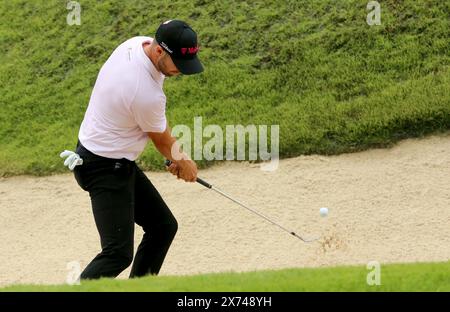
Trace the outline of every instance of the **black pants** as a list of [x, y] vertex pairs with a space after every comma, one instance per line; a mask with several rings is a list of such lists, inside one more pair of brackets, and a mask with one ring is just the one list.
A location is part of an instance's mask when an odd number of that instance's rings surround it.
[[76, 166], [74, 170], [75, 179], [81, 188], [89, 193], [91, 200], [93, 213], [100, 238], [102, 251], [93, 259], [81, 274], [81, 279], [94, 279], [104, 277], [116, 277], [133, 262], [134, 223], [140, 225], [145, 232], [137, 251], [129, 278], [142, 276], [149, 274], [158, 274], [171, 243], [177, 231], [178, 224], [176, 220], [156, 189], [135, 162], [124, 159], [119, 160], [102, 157], [91, 153], [78, 142], [76, 151], [83, 159], [83, 165]]

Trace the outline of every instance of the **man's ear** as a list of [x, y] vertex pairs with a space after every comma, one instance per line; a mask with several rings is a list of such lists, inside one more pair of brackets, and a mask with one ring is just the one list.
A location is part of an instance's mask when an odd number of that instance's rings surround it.
[[157, 55], [160, 56], [163, 54], [164, 54], [165, 51], [161, 46], [157, 45], [155, 49]]

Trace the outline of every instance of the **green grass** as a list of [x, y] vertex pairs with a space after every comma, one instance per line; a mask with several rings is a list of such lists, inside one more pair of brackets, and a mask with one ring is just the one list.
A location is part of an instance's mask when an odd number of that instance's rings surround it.
[[62, 291], [66, 292], [75, 291], [151, 291], [155, 292], [162, 291], [174, 291], [183, 292], [187, 291], [208, 292], [222, 291], [245, 292], [249, 291], [262, 292], [268, 291], [281, 292], [316, 291], [450, 291], [450, 262], [436, 263], [399, 264], [381, 265], [381, 285], [369, 286], [366, 282], [369, 271], [365, 266], [356, 266], [308, 269], [287, 269], [275, 271], [260, 271], [244, 273], [227, 273], [186, 276], [155, 276], [129, 280], [105, 279], [94, 281], [84, 282], [80, 285], [73, 286], [65, 285], [44, 286], [30, 285], [18, 285], [0, 289], [2, 291]]
[[[400, 139], [448, 130], [450, 126], [450, 10], [448, 1], [428, 0], [381, 1], [382, 25], [369, 27], [366, 23], [366, 0], [278, 1], [274, 0], [228, 1], [196, 0], [154, 1], [82, 0], [81, 26], [67, 26], [66, 21], [66, 2], [58, 0], [9, 0], [0, 2], [0, 146], [0, 176], [23, 174], [43, 175], [67, 171], [58, 155], [64, 149], [74, 148], [78, 132], [98, 70], [117, 45], [134, 35], [153, 35], [160, 22], [175, 17], [186, 20], [198, 31], [201, 47], [200, 55], [207, 70], [199, 76], [174, 78], [166, 81], [165, 90], [168, 100], [168, 115], [171, 125], [180, 124], [193, 125], [193, 116], [203, 116], [203, 124], [257, 124], [280, 124], [280, 155], [284, 157], [315, 153], [332, 154], [390, 145]], [[161, 157], [150, 145], [138, 160], [143, 169], [161, 169]]]

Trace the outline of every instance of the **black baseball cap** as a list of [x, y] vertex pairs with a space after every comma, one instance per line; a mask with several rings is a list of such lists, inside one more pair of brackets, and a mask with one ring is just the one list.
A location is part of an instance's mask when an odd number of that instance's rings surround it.
[[157, 30], [155, 38], [157, 43], [170, 55], [172, 60], [179, 71], [183, 74], [189, 75], [202, 72], [204, 69], [197, 55], [199, 49], [197, 39], [197, 35], [193, 29], [186, 23], [180, 20], [170, 20], [161, 24]]

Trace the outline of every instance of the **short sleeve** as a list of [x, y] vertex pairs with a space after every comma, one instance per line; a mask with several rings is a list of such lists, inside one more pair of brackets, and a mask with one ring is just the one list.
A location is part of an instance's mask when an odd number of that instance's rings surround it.
[[167, 123], [165, 113], [166, 101], [165, 96], [157, 96], [159, 97], [154, 97], [146, 101], [145, 99], [136, 99], [132, 103], [131, 109], [135, 120], [143, 132], [156, 132], [160, 133], [165, 131]]

